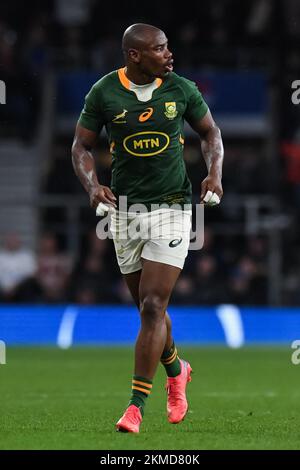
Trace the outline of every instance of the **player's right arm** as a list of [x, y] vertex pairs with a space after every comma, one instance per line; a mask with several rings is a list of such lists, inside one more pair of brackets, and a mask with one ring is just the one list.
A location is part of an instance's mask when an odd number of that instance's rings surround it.
[[101, 202], [117, 207], [115, 203], [116, 199], [109, 187], [101, 185], [98, 180], [94, 159], [91, 151], [97, 140], [97, 132], [85, 128], [78, 123], [76, 127], [74, 139], [72, 147], [72, 160], [74, 171], [85, 189], [89, 195], [90, 203], [93, 208], [97, 208], [98, 204]]

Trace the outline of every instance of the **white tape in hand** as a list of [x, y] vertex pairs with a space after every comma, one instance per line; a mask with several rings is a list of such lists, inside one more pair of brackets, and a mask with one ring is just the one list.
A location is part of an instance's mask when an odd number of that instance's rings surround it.
[[113, 206], [107, 205], [101, 202], [100, 202], [97, 207], [96, 210], [96, 216], [103, 216], [107, 213], [111, 213], [115, 211], [115, 208]]
[[218, 195], [217, 194], [212, 192], [213, 191], [208, 190], [203, 199], [203, 201], [206, 205], [211, 206], [212, 206], [216, 205], [220, 203], [220, 199]]

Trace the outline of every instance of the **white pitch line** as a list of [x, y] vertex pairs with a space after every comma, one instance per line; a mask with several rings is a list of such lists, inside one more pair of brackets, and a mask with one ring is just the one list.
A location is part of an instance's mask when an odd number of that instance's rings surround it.
[[78, 313], [77, 309], [73, 307], [67, 307], [62, 317], [61, 323], [59, 328], [57, 340], [57, 344], [60, 348], [64, 349], [68, 349], [72, 345], [73, 339], [73, 334], [75, 323]]
[[250, 398], [276, 398], [278, 395], [279, 397], [278, 393], [271, 391], [267, 391], [263, 392], [207, 392], [199, 393], [200, 396], [203, 396], [211, 398], [241, 398], [245, 397]]
[[223, 328], [226, 340], [227, 345], [232, 348], [237, 348], [241, 347], [244, 343], [244, 334], [242, 321], [239, 309], [234, 305], [220, 305], [217, 309], [216, 313], [219, 320]]
[[0, 364], [4, 365], [5, 363], [6, 365], [6, 345], [4, 341], [0, 340]]

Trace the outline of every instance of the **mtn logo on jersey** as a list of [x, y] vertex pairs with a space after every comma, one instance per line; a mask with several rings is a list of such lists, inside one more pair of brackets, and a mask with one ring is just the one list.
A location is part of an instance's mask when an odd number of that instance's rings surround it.
[[140, 132], [127, 136], [123, 141], [123, 146], [128, 153], [135, 156], [141, 157], [145, 157], [157, 155], [164, 151], [168, 146], [170, 141], [170, 137], [166, 133], [153, 131], [146, 132]]
[[165, 103], [165, 107], [166, 111], [164, 113], [167, 118], [171, 120], [172, 120], [178, 115], [178, 111], [176, 109], [176, 102], [167, 102]]
[[126, 123], [126, 120], [124, 120], [125, 116], [128, 111], [125, 109], [123, 109], [123, 112], [119, 114], [115, 115], [114, 119], [111, 121], [117, 124]]
[[145, 110], [147, 111], [145, 111], [139, 115], [139, 122], [144, 122], [148, 120], [152, 115], [154, 110], [152, 110], [154, 109], [150, 107]]

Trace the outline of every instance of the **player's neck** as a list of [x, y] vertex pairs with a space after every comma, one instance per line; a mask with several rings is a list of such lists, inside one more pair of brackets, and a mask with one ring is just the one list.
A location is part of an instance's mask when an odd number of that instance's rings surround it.
[[153, 83], [155, 79], [155, 77], [151, 77], [147, 75], [131, 69], [130, 67], [126, 66], [125, 69], [125, 74], [129, 81], [137, 85], [144, 85]]

